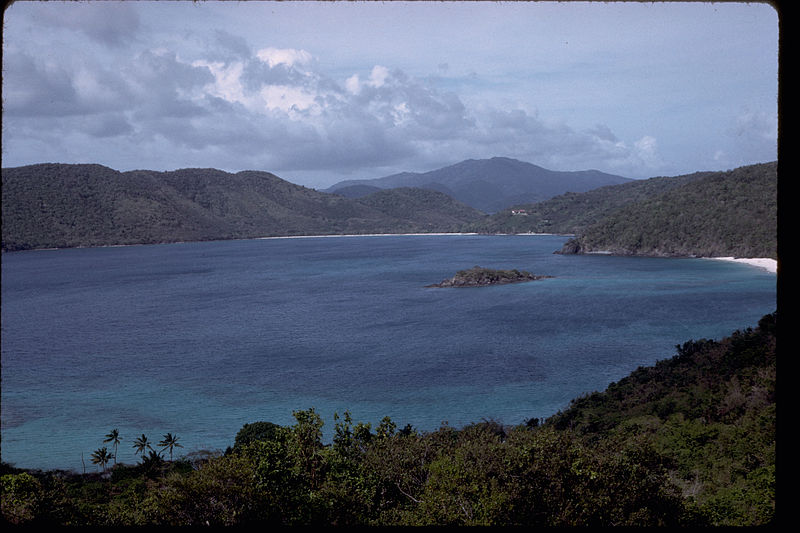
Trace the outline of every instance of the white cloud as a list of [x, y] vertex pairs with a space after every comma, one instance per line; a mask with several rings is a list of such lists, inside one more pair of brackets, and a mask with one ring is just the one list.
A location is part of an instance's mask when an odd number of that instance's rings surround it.
[[648, 167], [657, 167], [660, 163], [658, 155], [656, 138], [646, 135], [635, 142], [634, 144], [636, 151], [636, 156]]
[[361, 89], [360, 82], [358, 74], [355, 74], [346, 79], [345, 83], [345, 87], [348, 92], [355, 95], [359, 94]]
[[245, 95], [244, 88], [241, 81], [243, 69], [243, 63], [238, 61], [227, 64], [219, 61], [211, 62], [203, 60], [196, 60], [192, 62], [192, 67], [203, 67], [208, 69], [213, 77], [213, 81], [205, 85], [203, 90], [208, 95], [224, 99], [229, 102], [233, 102], [242, 104], [250, 108], [255, 108], [256, 104], [252, 98]]
[[314, 94], [307, 92], [301, 88], [284, 85], [269, 85], [264, 87], [259, 91], [261, 96], [267, 109], [278, 109], [285, 112], [301, 111], [308, 110], [317, 115], [320, 111], [319, 107], [316, 104], [316, 98]]
[[755, 142], [762, 146], [765, 143], [772, 143], [777, 138], [778, 130], [777, 116], [771, 113], [761, 112], [747, 111], [740, 113], [736, 118], [732, 132], [736, 137], [748, 142]]
[[389, 69], [385, 67], [380, 65], [376, 65], [372, 69], [368, 83], [373, 87], [379, 88], [383, 86], [386, 82], [386, 80], [389, 76]]
[[289, 49], [281, 49], [270, 47], [259, 50], [256, 55], [260, 60], [268, 64], [272, 68], [279, 65], [285, 65], [291, 67], [297, 65], [306, 65], [310, 63], [312, 59], [311, 54], [305, 50]]
[[[64, 133], [61, 143], [77, 146], [92, 136], [119, 137], [173, 147], [171, 157], [162, 150], [147, 149], [148, 154], [161, 154], [179, 167], [193, 166], [199, 157], [208, 158], [212, 154], [252, 167], [280, 171], [307, 169], [382, 167], [393, 164], [417, 168], [421, 161], [455, 162], [460, 158], [488, 157], [503, 154], [562, 169], [581, 168], [584, 163], [601, 163], [616, 168], [637, 158], [646, 162], [655, 156], [655, 139], [643, 138], [630, 150], [605, 125], [598, 125], [589, 132], [577, 132], [560, 122], [548, 122], [522, 109], [499, 109], [490, 104], [468, 107], [456, 93], [439, 91], [428, 82], [378, 64], [372, 67], [364, 82], [357, 72], [340, 83], [315, 70], [315, 58], [302, 50], [266, 48], [249, 57], [231, 56], [229, 60], [183, 59], [166, 48], [156, 47], [139, 54], [114, 77], [99, 78], [100, 72], [83, 68], [67, 76], [74, 100], [113, 101], [115, 96], [126, 95], [124, 107], [92, 121], [61, 122]], [[11, 108], [22, 106], [23, 93], [12, 93]], [[69, 127], [84, 132], [84, 136], [69, 135]], [[41, 76], [41, 69], [28, 70]], [[209, 161], [209, 166], [226, 166]]]

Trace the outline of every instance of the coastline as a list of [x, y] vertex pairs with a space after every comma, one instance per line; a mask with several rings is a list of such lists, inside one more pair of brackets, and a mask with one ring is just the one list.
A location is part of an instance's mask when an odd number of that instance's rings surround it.
[[54, 251], [72, 249], [101, 248], [117, 248], [137, 246], [146, 246], [176, 244], [185, 244], [197, 242], [248, 240], [295, 239], [352, 237], [433, 236], [544, 236], [562, 235], [566, 236], [570, 234], [546, 233], [535, 233], [531, 232], [521, 233], [495, 233], [491, 234], [475, 232], [424, 232], [420, 233], [380, 233], [358, 234], [323, 234], [301, 235], [282, 235], [251, 237], [213, 239], [196, 241], [172, 241], [124, 244], [116, 244], [84, 245], [61, 247], [31, 248], [16, 250], [2, 250], [2, 254], [9, 253], [32, 251]]
[[332, 234], [310, 235], [271, 236], [261, 237], [256, 237], [255, 240], [282, 239], [324, 238], [345, 237], [371, 237], [394, 236], [480, 236], [484, 235], [493, 236], [501, 235], [530, 236], [543, 236], [562, 235], [551, 233], [519, 233], [497, 234], [492, 234], [473, 232], [433, 232], [429, 233], [382, 233], [360, 234]]
[[737, 262], [750, 265], [756, 267], [761, 268], [777, 275], [777, 260], [769, 258], [746, 258], [724, 257], [711, 257], [707, 259]]

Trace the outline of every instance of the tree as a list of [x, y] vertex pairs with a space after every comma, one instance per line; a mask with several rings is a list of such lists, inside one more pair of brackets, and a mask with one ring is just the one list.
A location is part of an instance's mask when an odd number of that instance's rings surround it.
[[114, 464], [116, 464], [116, 461], [118, 445], [121, 440], [118, 429], [114, 428], [110, 433], [106, 435], [106, 438], [102, 441], [105, 443], [112, 443], [114, 447]]
[[174, 447], [184, 447], [178, 443], [178, 435], [173, 436], [171, 433], [167, 433], [162, 441], [158, 445], [162, 447], [162, 451], [168, 449], [170, 454], [170, 461], [172, 460], [173, 450]]
[[324, 423], [321, 417], [315, 412], [314, 407], [304, 411], [294, 411], [293, 415], [297, 422], [291, 429], [291, 434], [290, 454], [293, 455], [301, 471], [307, 475], [311, 489], [315, 490], [318, 486], [320, 469], [322, 465], [322, 457], [321, 452], [323, 448], [322, 440], [322, 427]]
[[91, 458], [93, 464], [99, 464], [103, 468], [103, 472], [106, 473], [106, 466], [109, 461], [115, 456], [110, 453], [106, 447], [103, 447], [93, 452]]
[[133, 448], [135, 449], [135, 454], [141, 454], [143, 461], [145, 457], [145, 453], [147, 450], [154, 451], [147, 438], [143, 433], [141, 436], [137, 438], [134, 442]]
[[7, 474], [0, 477], [0, 486], [2, 490], [2, 498], [0, 502], [0, 508], [2, 512], [2, 519], [10, 525], [24, 525], [34, 521], [39, 513], [42, 505], [43, 493], [42, 485], [37, 479], [27, 472], [22, 472], [17, 474]]
[[238, 451], [247, 444], [256, 441], [265, 440], [269, 441], [277, 438], [278, 434], [282, 429], [280, 425], [265, 421], [258, 421], [260, 422], [247, 423], [240, 429], [235, 438], [233, 450]]

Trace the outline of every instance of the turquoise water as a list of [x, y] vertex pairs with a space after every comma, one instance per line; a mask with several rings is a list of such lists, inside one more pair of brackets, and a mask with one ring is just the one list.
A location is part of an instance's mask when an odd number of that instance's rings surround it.
[[[706, 260], [557, 255], [565, 236], [459, 236], [454, 235], [272, 239], [108, 248], [35, 251], [2, 255], [2, 460], [22, 467], [96, 470], [88, 458], [112, 428], [118, 428], [123, 439], [117, 460], [134, 463], [133, 440], [144, 432], [154, 442], [168, 432], [179, 435], [183, 452], [226, 449], [244, 423], [262, 420], [291, 425], [292, 411], [314, 407], [325, 420], [326, 438], [332, 433], [334, 413], [349, 410], [355, 420], [376, 424], [387, 414], [399, 425], [432, 431], [444, 422], [456, 427], [489, 418], [511, 425], [554, 414], [580, 394], [602, 389], [639, 367], [675, 355], [675, 346], [690, 339], [719, 338], [752, 325], [776, 307], [776, 275], [745, 265]], [[555, 277], [523, 284], [465, 289], [424, 288], [473, 265], [524, 270]]]

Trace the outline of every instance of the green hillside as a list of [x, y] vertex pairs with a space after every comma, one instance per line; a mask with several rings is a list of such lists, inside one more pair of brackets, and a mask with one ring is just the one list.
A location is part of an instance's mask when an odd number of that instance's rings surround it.
[[[579, 233], [592, 224], [596, 223], [615, 210], [628, 204], [637, 202], [704, 177], [710, 174], [706, 172], [674, 177], [658, 177], [645, 180], [637, 180], [621, 184], [601, 187], [582, 193], [568, 192], [542, 202], [515, 204], [472, 225], [473, 230], [486, 233]], [[524, 210], [524, 215], [513, 214]]]
[[608, 252], [629, 255], [777, 257], [777, 163], [772, 162], [723, 172], [702, 172], [681, 176], [634, 180], [581, 193], [570, 192], [542, 202], [518, 205], [488, 216], [436, 190], [406, 187], [376, 191], [356, 198], [321, 192], [295, 185], [266, 172], [247, 171], [233, 174], [214, 169], [186, 169], [169, 172], [140, 171], [122, 172], [98, 165], [45, 164], [2, 169], [2, 247], [4, 251], [38, 248], [137, 244], [293, 235], [444, 232], [519, 233], [529, 232], [575, 234], [562, 251], [566, 253]]
[[571, 242], [565, 247], [565, 251], [584, 253], [605, 251], [621, 255], [765, 257], [777, 259], [777, 163], [737, 168], [731, 171], [715, 173], [656, 195], [627, 204], [595, 223], [588, 226]]
[[584, 193], [568, 193], [543, 202], [518, 205], [479, 221], [469, 227], [474, 231], [490, 233], [519, 233], [530, 232], [576, 234], [563, 251], [569, 253], [609, 252], [628, 255], [777, 257], [777, 162], [742, 167], [727, 172], [701, 172], [683, 176], [654, 178], [598, 188]]
[[651, 367], [642, 367], [605, 390], [573, 400], [569, 408], [550, 418], [547, 425], [577, 433], [590, 442], [607, 442], [618, 438], [623, 442], [647, 441], [662, 457], [670, 472], [671, 479], [680, 487], [684, 496], [697, 505], [710, 522], [717, 525], [753, 525], [769, 523], [774, 515], [776, 464], [776, 373], [777, 313], [763, 317], [757, 327], [735, 332], [730, 337], [717, 341], [701, 339], [677, 346], [678, 354]]
[[266, 172], [249, 171], [232, 174], [214, 169], [186, 169], [169, 172], [140, 170], [123, 173], [100, 165], [43, 164], [2, 169], [2, 248], [7, 251], [40, 248], [136, 244], [318, 234], [432, 232], [455, 231], [467, 223], [484, 218], [483, 214], [435, 191], [382, 191], [380, 198], [351, 199], [320, 192], [290, 183]]

